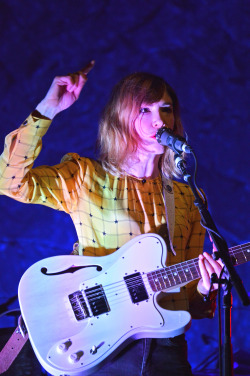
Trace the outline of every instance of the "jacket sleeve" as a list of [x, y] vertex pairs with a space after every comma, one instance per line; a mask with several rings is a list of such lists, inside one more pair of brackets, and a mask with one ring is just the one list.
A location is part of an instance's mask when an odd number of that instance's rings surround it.
[[215, 291], [211, 292], [209, 296], [207, 301], [205, 301], [205, 297], [200, 293], [199, 292], [196, 284], [196, 286], [193, 291], [193, 295], [191, 297], [189, 305], [189, 311], [193, 319], [212, 318], [214, 317], [216, 306], [217, 291]]
[[32, 168], [35, 160], [41, 151], [42, 145], [42, 139], [51, 124], [51, 120], [42, 116], [35, 110], [24, 122], [18, 129], [6, 136], [4, 150], [0, 158], [0, 193], [24, 203], [30, 203], [41, 204], [59, 210], [70, 212], [75, 199], [77, 196], [77, 190], [81, 184], [79, 181], [79, 172], [80, 168], [76, 158], [71, 161], [64, 162], [54, 166], [41, 166], [36, 168]]

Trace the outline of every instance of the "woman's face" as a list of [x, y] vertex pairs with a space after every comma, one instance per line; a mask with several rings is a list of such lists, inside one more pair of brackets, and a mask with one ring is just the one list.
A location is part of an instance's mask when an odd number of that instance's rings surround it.
[[142, 103], [139, 114], [134, 123], [135, 129], [137, 133], [138, 137], [138, 144], [143, 146], [143, 148], [150, 152], [157, 154], [162, 154], [164, 151], [164, 147], [158, 143], [155, 136], [157, 131], [162, 127], [165, 126], [171, 129], [175, 128], [174, 127], [174, 122], [173, 103], [171, 98], [165, 91], [165, 93], [160, 101], [150, 104]]

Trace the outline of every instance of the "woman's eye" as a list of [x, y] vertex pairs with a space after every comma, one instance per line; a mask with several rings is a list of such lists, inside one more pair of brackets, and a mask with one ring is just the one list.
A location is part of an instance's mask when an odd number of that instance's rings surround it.
[[150, 112], [149, 108], [141, 108], [140, 111], [140, 113], [144, 114], [145, 113]]
[[170, 113], [174, 112], [173, 111], [172, 107], [162, 107], [161, 110], [163, 112]]

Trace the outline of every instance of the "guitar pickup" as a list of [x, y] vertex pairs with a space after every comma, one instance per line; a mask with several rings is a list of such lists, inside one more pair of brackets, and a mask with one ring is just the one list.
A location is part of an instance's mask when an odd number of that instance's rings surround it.
[[104, 313], [110, 312], [110, 308], [103, 288], [102, 285], [99, 285], [94, 287], [86, 289], [85, 292], [86, 298], [87, 296], [88, 303], [92, 312], [93, 316], [98, 316]]
[[125, 277], [124, 278], [124, 279], [132, 301], [135, 304], [143, 301], [149, 299], [141, 274], [138, 272], [139, 273], [132, 274]]
[[72, 308], [75, 316], [78, 322], [79, 321], [85, 319], [90, 316], [89, 311], [81, 291], [76, 291], [68, 296]]

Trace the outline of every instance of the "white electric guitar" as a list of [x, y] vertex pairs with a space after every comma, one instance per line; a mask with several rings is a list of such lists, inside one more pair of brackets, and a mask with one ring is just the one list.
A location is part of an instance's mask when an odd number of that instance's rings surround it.
[[[44, 259], [31, 266], [24, 274], [19, 285], [19, 299], [22, 316], [26, 325], [31, 343], [38, 359], [43, 367], [50, 373], [56, 376], [83, 376], [88, 375], [95, 371], [129, 342], [135, 339], [146, 337], [158, 338], [171, 337], [184, 333], [191, 326], [191, 318], [189, 313], [185, 311], [171, 311], [161, 308], [157, 302], [158, 296], [161, 291], [170, 291], [200, 277], [198, 258], [180, 263], [169, 267], [164, 266], [167, 256], [165, 244], [161, 237], [155, 234], [148, 234], [136, 237], [111, 255], [100, 257], [76, 256], [57, 256]], [[250, 260], [250, 243], [244, 245], [231, 248], [230, 252], [235, 264], [240, 264]]]

